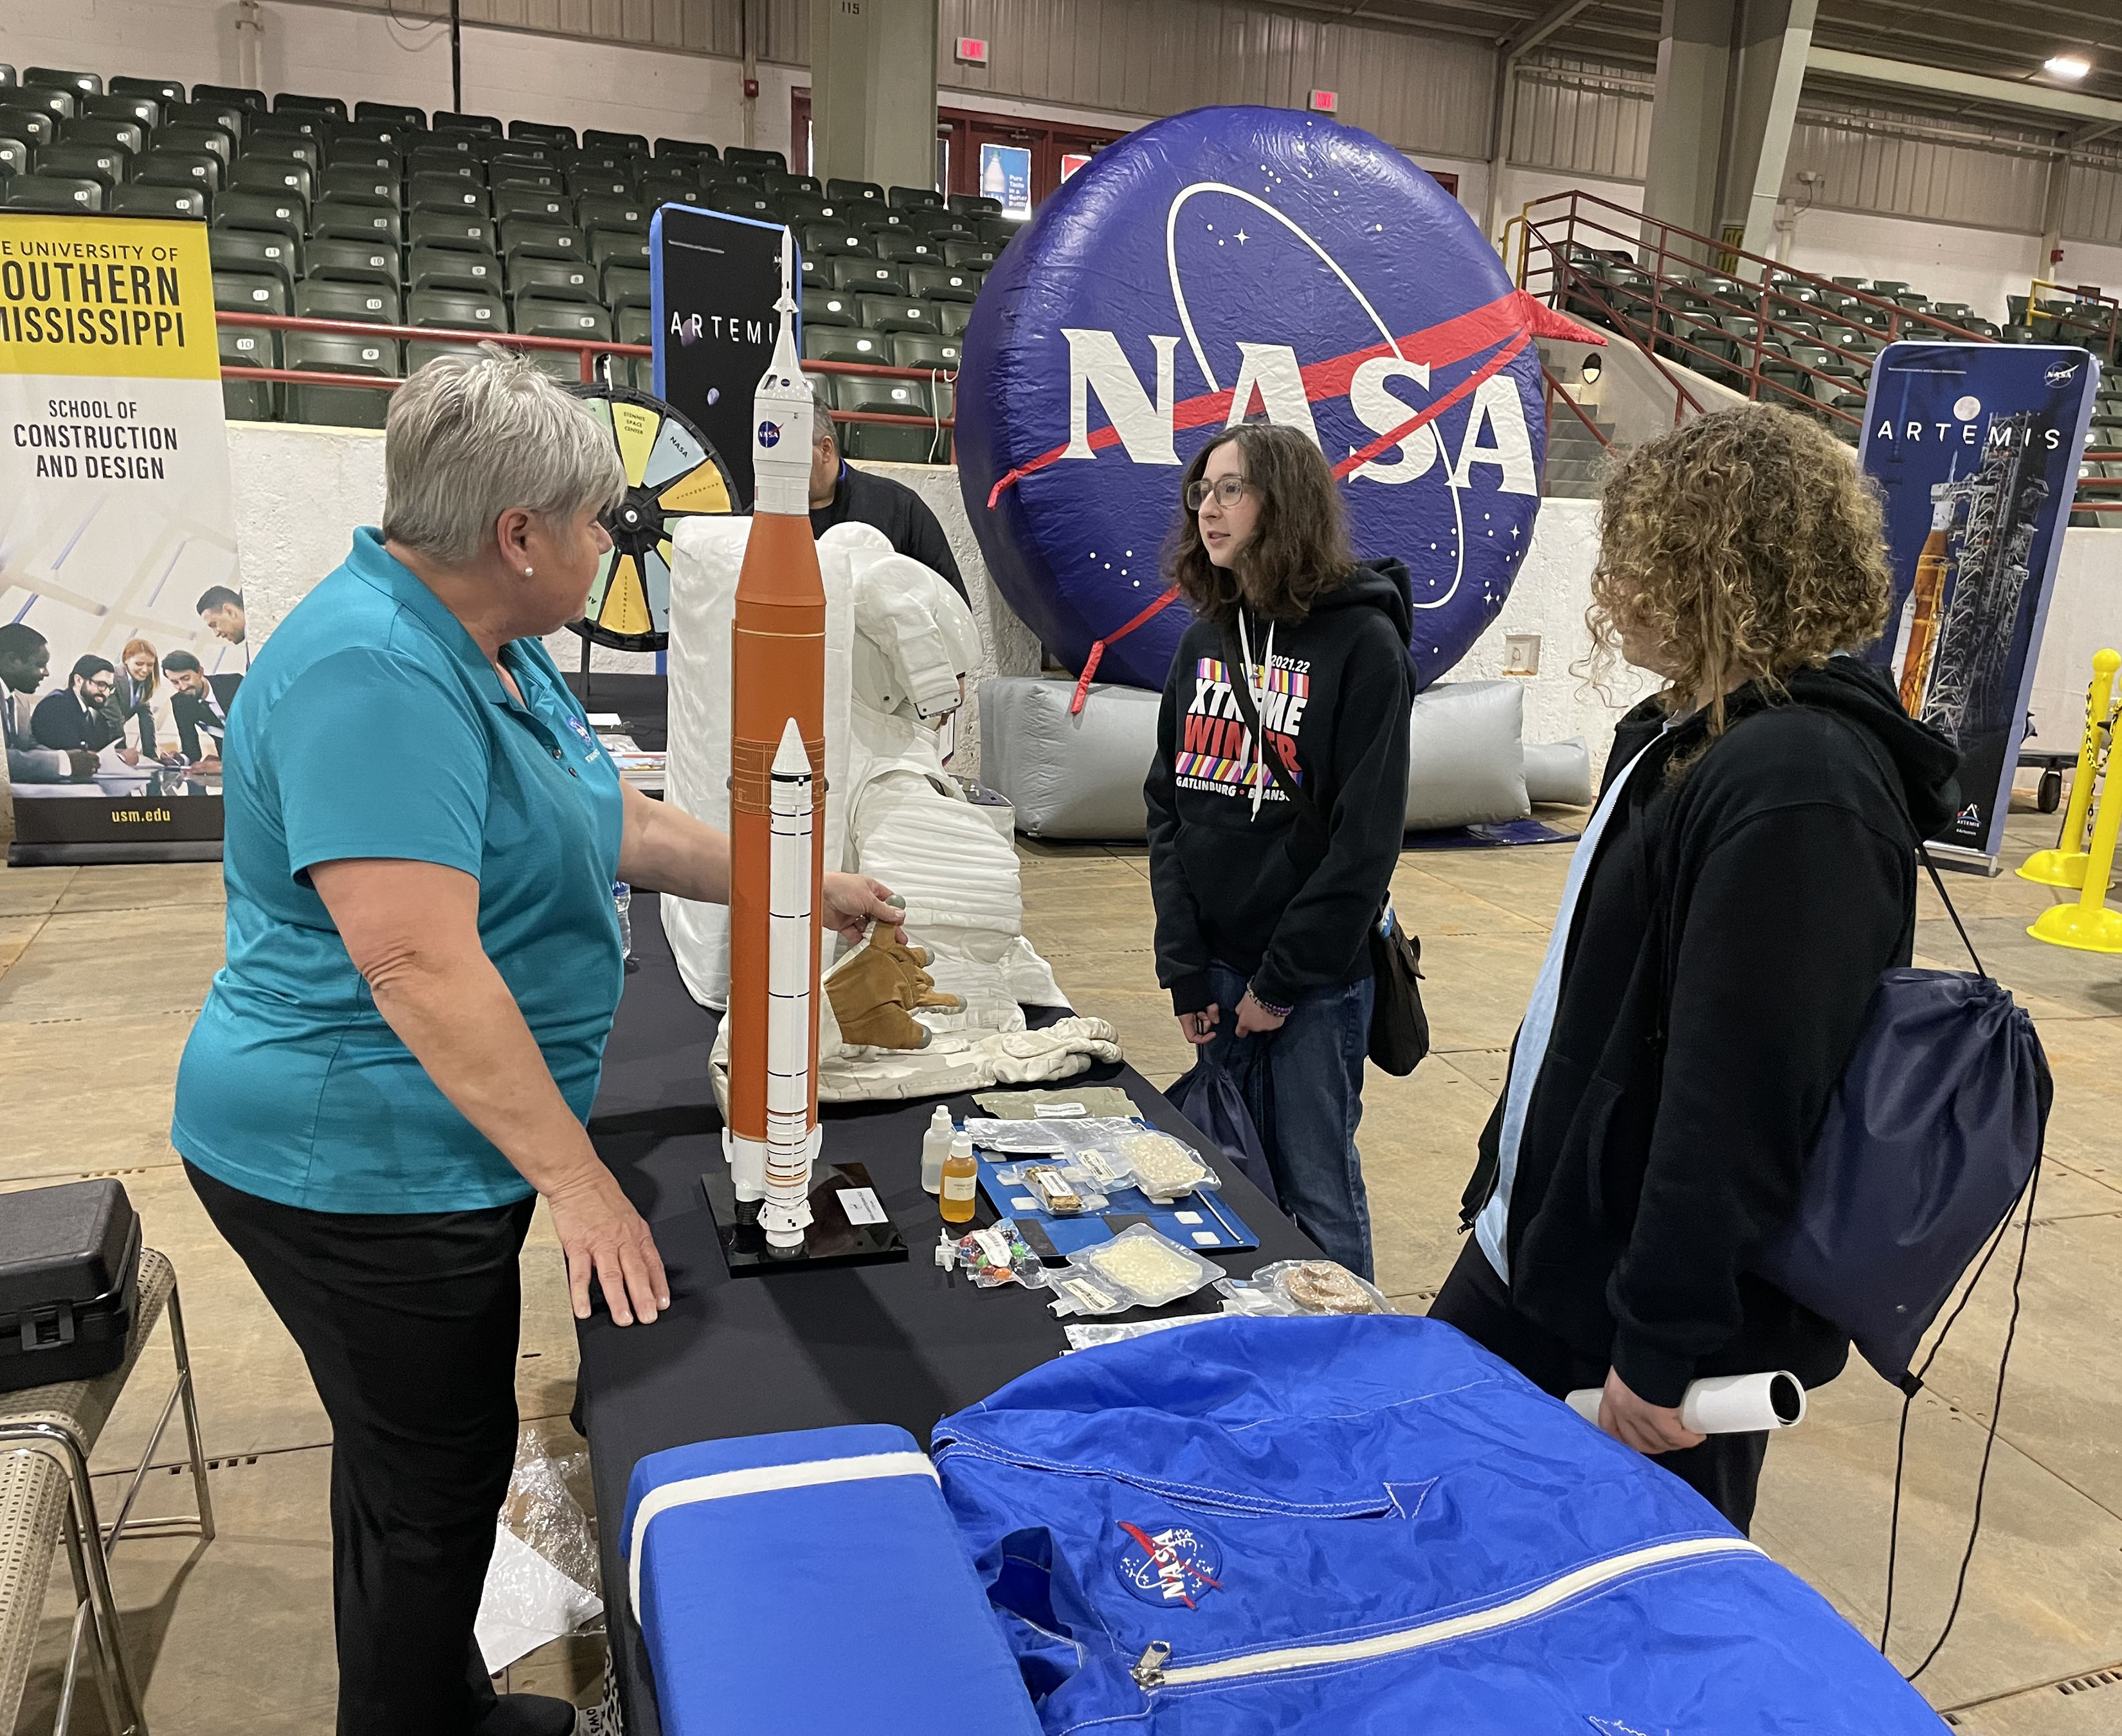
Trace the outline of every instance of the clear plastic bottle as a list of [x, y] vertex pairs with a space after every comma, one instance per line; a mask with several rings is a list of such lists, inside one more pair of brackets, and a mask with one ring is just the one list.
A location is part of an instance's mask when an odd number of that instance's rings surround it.
[[623, 881], [615, 881], [612, 889], [614, 902], [619, 923], [624, 959], [631, 959], [633, 954], [631, 936], [630, 913], [631, 891], [629, 884]]
[[940, 1104], [934, 1110], [931, 1123], [923, 1139], [920, 1176], [921, 1187], [933, 1196], [942, 1192], [943, 1166], [949, 1155], [954, 1131], [948, 1108]]
[[941, 1216], [946, 1223], [968, 1223], [974, 1216], [978, 1188], [978, 1173], [970, 1134], [961, 1131], [952, 1135], [948, 1155], [942, 1169]]

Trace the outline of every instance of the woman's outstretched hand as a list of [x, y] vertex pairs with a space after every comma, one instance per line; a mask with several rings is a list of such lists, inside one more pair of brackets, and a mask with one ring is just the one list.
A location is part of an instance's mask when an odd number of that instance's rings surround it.
[[593, 1274], [602, 1289], [612, 1320], [619, 1326], [652, 1322], [670, 1305], [669, 1284], [650, 1230], [601, 1162], [590, 1161], [545, 1196], [563, 1252], [574, 1317], [584, 1320], [591, 1316], [590, 1282]]

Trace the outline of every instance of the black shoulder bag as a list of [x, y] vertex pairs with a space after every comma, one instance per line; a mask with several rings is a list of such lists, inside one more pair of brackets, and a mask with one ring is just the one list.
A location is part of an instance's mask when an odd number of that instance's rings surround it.
[[[1374, 998], [1367, 1045], [1368, 1058], [1382, 1071], [1396, 1077], [1409, 1075], [1429, 1051], [1429, 1026], [1420, 995], [1419, 940], [1398, 922], [1388, 891], [1367, 936], [1374, 984]], [[1243, 720], [1275, 785], [1294, 807], [1301, 820], [1316, 829], [1324, 850], [1331, 842], [1326, 820], [1310, 796], [1296, 782], [1263, 734], [1241, 654], [1227, 630], [1223, 636], [1226, 667], [1238, 677], [1231, 683]]]

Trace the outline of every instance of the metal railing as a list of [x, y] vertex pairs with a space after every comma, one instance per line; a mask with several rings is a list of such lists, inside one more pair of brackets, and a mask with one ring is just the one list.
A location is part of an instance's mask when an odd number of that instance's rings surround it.
[[[579, 378], [584, 383], [619, 384], [598, 368], [600, 357], [651, 357], [652, 347], [602, 339], [555, 338], [509, 333], [392, 324], [220, 310], [216, 316], [218, 325], [457, 346], [487, 343], [531, 352], [575, 352], [579, 357]], [[955, 414], [942, 414], [940, 388], [950, 389], [955, 399], [956, 371], [806, 359], [801, 365], [806, 373], [927, 382], [932, 389], [932, 414], [834, 410], [836, 422], [914, 427], [940, 436], [955, 428]], [[224, 364], [220, 370], [223, 380], [256, 380], [305, 385], [391, 391], [404, 384], [406, 375], [366, 375], [315, 370]]]
[[[2080, 345], [2098, 355], [2106, 366], [2115, 364], [2118, 342], [2122, 340], [2122, 300], [2106, 295], [2095, 287], [2066, 285], [2035, 277], [2025, 298], [2007, 297], [2007, 309], [2016, 304], [2014, 323], [2025, 325], [2038, 340]], [[2045, 299], [2043, 291], [2054, 292]]]

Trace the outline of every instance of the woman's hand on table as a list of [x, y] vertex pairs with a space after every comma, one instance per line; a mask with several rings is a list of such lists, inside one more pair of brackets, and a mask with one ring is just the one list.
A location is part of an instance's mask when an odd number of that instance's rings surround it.
[[903, 941], [904, 906], [892, 903], [890, 889], [877, 880], [854, 874], [830, 872], [822, 877], [825, 926], [839, 933], [851, 944], [860, 942], [872, 921], [888, 926]]
[[650, 1230], [601, 1162], [586, 1163], [568, 1180], [546, 1191], [545, 1196], [565, 1258], [573, 1313], [577, 1320], [591, 1317], [590, 1283], [593, 1273], [602, 1289], [612, 1320], [619, 1326], [653, 1321], [670, 1304], [668, 1281]]

